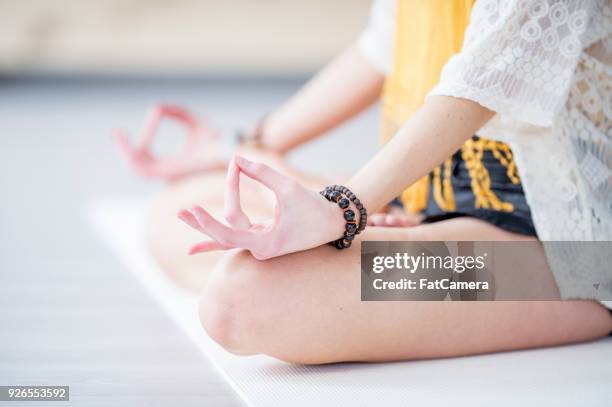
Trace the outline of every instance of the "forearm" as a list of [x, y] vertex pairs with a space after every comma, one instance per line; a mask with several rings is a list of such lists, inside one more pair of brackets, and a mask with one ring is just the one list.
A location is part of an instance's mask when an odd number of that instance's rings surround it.
[[268, 149], [283, 153], [318, 136], [352, 117], [363, 110], [377, 100], [380, 94], [384, 80], [384, 76], [369, 65], [360, 52], [356, 44], [341, 54], [304, 86], [301, 90], [278, 109], [268, 116], [265, 122], [262, 134], [261, 144]]
[[[326, 242], [335, 241], [338, 248], [350, 246], [351, 228], [346, 226], [346, 220], [351, 218], [351, 213], [331, 196], [326, 199], [315, 190], [309, 189], [287, 176], [265, 165], [237, 156], [230, 165], [226, 195], [226, 218], [230, 226], [218, 221], [202, 208], [195, 205], [191, 211], [182, 210], [179, 215], [184, 222], [213, 239], [194, 246], [189, 253], [236, 248], [248, 249], [258, 261], [316, 247]], [[458, 149], [462, 143], [481, 127], [495, 113], [471, 101], [446, 97], [434, 97], [429, 100], [388, 144], [360, 171], [351, 179], [347, 185], [371, 213], [382, 206]], [[274, 192], [276, 200], [273, 223], [266, 222], [252, 223], [240, 207], [240, 197], [239, 186], [241, 173], [265, 186]], [[353, 201], [352, 209], [361, 206]]]
[[440, 96], [431, 97], [390, 141], [346, 184], [360, 199], [371, 214], [383, 206], [451, 155], [495, 114], [475, 102], [464, 99]]

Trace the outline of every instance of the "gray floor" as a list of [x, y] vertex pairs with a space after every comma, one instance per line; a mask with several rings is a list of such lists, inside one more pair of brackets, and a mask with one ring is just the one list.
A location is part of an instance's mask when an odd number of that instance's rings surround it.
[[[87, 204], [102, 197], [153, 195], [162, 185], [142, 182], [126, 170], [117, 159], [109, 137], [110, 129], [119, 126], [136, 130], [147, 107], [158, 101], [176, 102], [191, 107], [194, 112], [211, 118], [225, 132], [250, 122], [290, 95], [300, 84], [299, 80], [238, 81], [185, 79], [175, 80], [42, 79], [0, 80], [0, 385], [71, 385], [71, 405], [101, 406], [208, 405], [239, 405], [240, 401], [197, 350], [175, 327], [91, 231], [84, 218]], [[376, 111], [370, 111], [323, 141], [315, 143], [291, 158], [297, 165], [304, 168], [315, 166], [322, 171], [350, 172], [368, 159], [376, 147]], [[176, 133], [177, 129], [169, 128], [168, 133]]]

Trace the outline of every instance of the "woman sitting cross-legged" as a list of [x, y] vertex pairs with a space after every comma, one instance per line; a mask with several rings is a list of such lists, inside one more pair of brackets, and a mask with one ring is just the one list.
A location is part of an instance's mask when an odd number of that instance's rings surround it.
[[[172, 162], [157, 161], [122, 141], [127, 158], [143, 172], [156, 168], [155, 175], [179, 178], [156, 202], [150, 230], [152, 250], [159, 262], [185, 284], [205, 285], [200, 307], [201, 322], [209, 334], [227, 349], [238, 354], [262, 353], [296, 363], [323, 363], [343, 361], [381, 361], [454, 356], [563, 344], [594, 339], [612, 332], [612, 315], [594, 296], [578, 300], [566, 299], [581, 273], [563, 270], [563, 253], [552, 263], [540, 249], [538, 274], [529, 277], [560, 301], [464, 302], [364, 302], [360, 300], [360, 242], [364, 240], [405, 241], [485, 241], [612, 240], [612, 143], [610, 102], [612, 97], [611, 44], [612, 10], [608, 1], [403, 1], [379, 0], [374, 4], [369, 25], [357, 43], [338, 57], [290, 100], [245, 134], [239, 154], [228, 163], [210, 157]], [[382, 92], [384, 146], [349, 180], [320, 178], [294, 170], [283, 159], [287, 152], [350, 118], [374, 102]], [[182, 207], [178, 216], [194, 230], [187, 231], [168, 219]], [[339, 210], [340, 197], [331, 193], [343, 192], [347, 200]], [[199, 244], [192, 239], [199, 233], [209, 237]], [[344, 186], [322, 193], [323, 187], [337, 184]], [[525, 264], [516, 259], [517, 276]], [[337, 160], [351, 160], [339, 151]], [[223, 213], [227, 225], [215, 219]], [[191, 259], [183, 254], [191, 245]], [[369, 213], [368, 227], [362, 214]]]

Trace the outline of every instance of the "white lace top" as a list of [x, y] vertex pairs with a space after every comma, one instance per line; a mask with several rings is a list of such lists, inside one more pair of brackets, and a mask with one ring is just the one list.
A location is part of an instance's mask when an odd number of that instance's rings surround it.
[[[509, 143], [512, 148], [539, 239], [545, 241], [611, 241], [612, 235], [612, 0], [476, 0], [462, 51], [451, 58], [443, 70], [439, 83], [429, 95], [446, 95], [473, 100], [498, 113], [477, 134]], [[605, 251], [594, 256], [592, 251], [567, 250], [568, 246], [546, 247], [548, 258], [563, 297], [612, 299], [612, 251]], [[569, 258], [574, 260], [581, 255], [582, 269], [567, 266]]]

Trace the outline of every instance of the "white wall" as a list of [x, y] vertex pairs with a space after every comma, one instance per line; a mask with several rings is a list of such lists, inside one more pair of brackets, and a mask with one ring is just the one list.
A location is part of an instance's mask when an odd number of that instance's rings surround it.
[[0, 0], [0, 72], [54, 72], [124, 74], [188, 74], [287, 75], [309, 73], [322, 65], [341, 49], [352, 41], [366, 23], [369, 0], [179, 0]]

